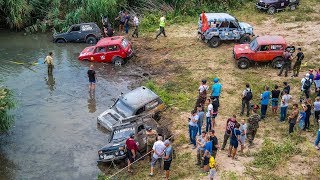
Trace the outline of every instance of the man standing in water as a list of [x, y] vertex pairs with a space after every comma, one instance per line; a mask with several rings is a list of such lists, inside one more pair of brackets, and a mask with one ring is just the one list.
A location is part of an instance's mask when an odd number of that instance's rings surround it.
[[52, 74], [53, 68], [54, 68], [53, 59], [53, 53], [51, 52], [50, 51], [48, 55], [45, 59], [44, 64], [47, 63], [48, 65], [48, 74]]
[[96, 74], [94, 70], [94, 66], [92, 65], [90, 65], [90, 68], [87, 73], [89, 80], [89, 84], [90, 82], [89, 86], [89, 90], [94, 90], [95, 88], [96, 78]]

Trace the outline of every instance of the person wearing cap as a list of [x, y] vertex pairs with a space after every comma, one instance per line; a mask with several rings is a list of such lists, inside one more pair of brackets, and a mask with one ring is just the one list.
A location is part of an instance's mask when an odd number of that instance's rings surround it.
[[166, 140], [164, 143], [165, 147], [166, 147], [164, 151], [164, 158], [163, 156], [164, 165], [163, 167], [165, 172], [166, 180], [168, 180], [170, 175], [170, 168], [172, 160], [173, 150], [173, 149], [169, 140]]
[[293, 59], [292, 55], [289, 50], [290, 49], [286, 49], [286, 51], [284, 53], [284, 61], [280, 70], [278, 76], [281, 76], [284, 69], [285, 69], [285, 77], [287, 77], [288, 76], [288, 72], [290, 68], [291, 64], [291, 60]]
[[297, 58], [297, 59], [293, 67], [293, 75], [291, 76], [296, 77], [299, 75], [299, 71], [301, 66], [301, 63], [304, 58], [304, 55], [301, 48], [296, 49], [298, 50], [298, 52], [296, 56], [294, 57]]
[[127, 139], [125, 144], [126, 146], [127, 152], [126, 157], [127, 155], [128, 167], [128, 172], [133, 172], [131, 168], [131, 163], [133, 163], [136, 157], [136, 156], [138, 149], [137, 143], [135, 142], [134, 137], [134, 133], [131, 133], [129, 138]]
[[306, 98], [309, 98], [310, 89], [311, 87], [312, 81], [309, 77], [310, 75], [308, 72], [304, 78], [302, 78], [301, 82], [302, 86], [301, 87], [301, 91], [305, 93]]
[[287, 90], [285, 89], [284, 88], [283, 94], [281, 99], [280, 110], [280, 122], [284, 122], [286, 118], [287, 114], [287, 110], [289, 101], [292, 97], [293, 96], [289, 95]]
[[212, 86], [212, 92], [211, 96], [214, 98], [216, 98], [218, 103], [218, 107], [220, 105], [219, 102], [219, 97], [221, 93], [222, 87], [222, 86], [219, 82], [219, 80], [216, 76], [213, 80], [214, 84]]
[[159, 168], [161, 171], [162, 157], [163, 157], [166, 146], [164, 144], [162, 136], [158, 136], [157, 139], [157, 140], [154, 144], [152, 150], [153, 150], [153, 154], [151, 163], [151, 167], [149, 176], [153, 176], [154, 174], [154, 168], [157, 162], [159, 162]]
[[157, 139], [157, 135], [158, 135], [156, 130], [153, 130], [152, 127], [146, 127], [146, 131], [147, 129], [146, 133], [147, 151], [145, 152], [149, 153], [149, 159], [150, 163], [151, 161], [152, 154], [150, 153], [148, 152], [152, 151], [153, 144], [155, 143]]
[[247, 137], [249, 144], [249, 146], [251, 146], [253, 145], [253, 141], [257, 132], [257, 131], [259, 127], [260, 116], [257, 113], [258, 108], [259, 110], [259, 106], [257, 105], [252, 105], [251, 107], [252, 111], [252, 115], [249, 117], [247, 125]]

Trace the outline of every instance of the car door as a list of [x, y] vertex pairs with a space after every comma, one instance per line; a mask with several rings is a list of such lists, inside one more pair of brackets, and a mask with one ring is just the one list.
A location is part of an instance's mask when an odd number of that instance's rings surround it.
[[269, 49], [268, 45], [260, 45], [254, 55], [254, 61], [258, 62], [267, 61], [268, 57]]
[[219, 29], [219, 36], [221, 40], [225, 40], [229, 39], [229, 21], [225, 21], [221, 22], [221, 23], [218, 29]]
[[102, 46], [98, 46], [97, 48], [96, 46], [95, 52], [93, 56], [93, 59], [90, 60], [101, 62], [104, 62], [106, 58], [106, 47]]
[[276, 57], [282, 56], [284, 51], [284, 49], [283, 45], [279, 44], [272, 44], [274, 45], [270, 45], [270, 51], [268, 60], [272, 60]]
[[139, 144], [138, 148], [139, 148], [140, 151], [144, 151], [146, 148], [146, 144], [147, 140], [146, 135], [146, 130], [144, 124], [139, 124], [137, 128], [136, 129], [136, 137], [137, 137], [136, 139]]
[[228, 38], [230, 40], [236, 39], [240, 39], [240, 28], [237, 22], [233, 21], [231, 21], [229, 25], [229, 29]]
[[105, 61], [107, 62], [111, 62], [113, 58], [113, 57], [117, 56], [121, 57], [119, 45], [110, 45], [106, 47], [107, 52], [106, 55]]
[[81, 34], [80, 32], [81, 36], [78, 38], [80, 38], [79, 41], [84, 42], [87, 35], [92, 33], [93, 32], [93, 28], [92, 25], [88, 24], [84, 24], [82, 25], [81, 26]]
[[82, 36], [81, 32], [80, 25], [75, 25], [73, 26], [72, 26], [67, 34], [67, 41], [72, 42], [79, 42], [81, 38], [81, 34]]

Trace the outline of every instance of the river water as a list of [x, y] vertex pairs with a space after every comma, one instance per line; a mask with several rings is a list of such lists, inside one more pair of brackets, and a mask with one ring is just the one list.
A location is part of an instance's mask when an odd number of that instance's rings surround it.
[[[107, 142], [108, 134], [97, 129], [96, 116], [112, 105], [112, 99], [117, 97], [122, 92], [127, 92], [133, 81], [128, 77], [118, 74], [124, 74], [128, 71], [134, 69], [129, 62], [125, 67], [115, 68], [110, 64], [94, 64], [98, 79], [96, 90], [94, 94], [88, 92], [88, 81], [86, 73], [90, 63], [76, 60], [79, 53], [87, 44], [52, 44], [50, 35], [32, 35], [24, 36], [23, 34], [7, 32], [0, 32], [0, 73], [1, 85], [13, 90], [18, 107], [12, 112], [15, 116], [15, 124], [8, 133], [0, 135], [0, 179], [95, 179], [100, 172], [96, 162], [97, 158], [97, 150]], [[46, 64], [33, 64], [33, 62], [42, 62], [50, 50], [54, 53], [55, 68], [52, 76], [48, 76]]]

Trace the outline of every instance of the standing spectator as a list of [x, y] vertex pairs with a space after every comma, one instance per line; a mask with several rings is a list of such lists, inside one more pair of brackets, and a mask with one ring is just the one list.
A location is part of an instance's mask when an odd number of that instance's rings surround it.
[[197, 143], [197, 161], [196, 165], [200, 165], [201, 168], [203, 168], [203, 163], [202, 158], [204, 154], [204, 147], [206, 142], [205, 137], [206, 139], [206, 133], [204, 130], [201, 135], [202, 136], [199, 136], [196, 143]]
[[305, 112], [306, 112], [305, 123], [305, 125], [303, 129], [305, 132], [308, 128], [309, 130], [310, 124], [310, 120], [312, 105], [312, 101], [310, 98], [306, 100], [306, 106], [307, 108]]
[[107, 16], [105, 15], [106, 16], [101, 16], [101, 20], [103, 27], [104, 37], [108, 36], [107, 35], [108, 28], [110, 27], [110, 24]]
[[211, 100], [209, 99], [207, 99], [208, 104], [206, 116], [206, 132], [207, 132], [212, 129], [213, 125], [212, 122], [211, 118], [212, 120], [213, 110], [213, 105], [211, 104]]
[[314, 104], [314, 112], [315, 120], [314, 118], [315, 126], [317, 126], [317, 123], [320, 118], [320, 97], [316, 97]]
[[241, 113], [239, 114], [243, 115], [244, 113], [244, 109], [246, 105], [247, 107], [247, 116], [249, 116], [250, 112], [250, 102], [253, 96], [252, 91], [250, 88], [250, 86], [247, 82], [246, 87], [247, 88], [243, 91], [242, 96], [242, 104]]
[[204, 153], [203, 160], [204, 167], [203, 168], [204, 172], [209, 172], [209, 164], [210, 158], [211, 156], [209, 151], [207, 149]]
[[288, 72], [290, 68], [291, 64], [291, 60], [293, 59], [292, 55], [289, 50], [290, 49], [286, 49], [286, 51], [284, 53], [284, 61], [280, 70], [278, 76], [281, 76], [284, 69], [285, 69], [285, 77], [287, 77], [288, 76]]
[[242, 120], [240, 126], [239, 131], [240, 129], [241, 134], [240, 135], [241, 147], [240, 152], [243, 153], [243, 151], [245, 147], [244, 148], [246, 138], [247, 130], [247, 123], [246, 125], [245, 120]]
[[236, 115], [233, 115], [233, 117], [228, 119], [226, 125], [226, 131], [225, 131], [223, 144], [221, 149], [224, 150], [228, 140], [237, 122], [236, 119]]
[[209, 86], [206, 84], [207, 82], [205, 79], [203, 80], [202, 81], [198, 89], [199, 95], [196, 103], [196, 107], [200, 106], [201, 105], [203, 107], [207, 98], [207, 91], [209, 90]]
[[293, 110], [291, 114], [288, 118], [289, 126], [289, 134], [293, 132], [294, 131], [294, 127], [297, 121], [299, 113], [298, 106], [299, 105], [295, 103], [294, 105], [293, 103]]
[[197, 123], [199, 119], [198, 115], [197, 115], [196, 111], [193, 110], [191, 113], [191, 117], [189, 119], [189, 131], [190, 143], [193, 144], [193, 149], [197, 148], [196, 147], [196, 138], [195, 140], [197, 133]]
[[156, 35], [156, 39], [162, 34], [165, 36], [163, 37], [167, 37], [165, 33], [165, 27], [166, 19], [164, 14], [160, 19], [160, 25], [159, 23], [160, 29], [160, 30], [158, 34]]
[[151, 162], [152, 158], [152, 154], [149, 152], [152, 151], [152, 148], [157, 139], [157, 135], [158, 135], [156, 130], [153, 130], [152, 127], [146, 127], [146, 137], [147, 151], [145, 152], [149, 153], [149, 162]]
[[119, 25], [119, 32], [123, 32], [124, 28], [126, 14], [122, 11], [120, 11], [118, 15], [115, 19], [116, 20], [120, 20]]
[[307, 99], [309, 98], [310, 89], [312, 82], [313, 81], [309, 79], [309, 75], [311, 74], [307, 73], [306, 75], [301, 81], [302, 86], [301, 87], [301, 91], [304, 92]]
[[197, 109], [197, 114], [199, 118], [198, 122], [197, 123], [199, 135], [201, 135], [202, 128], [204, 116], [205, 115], [204, 110], [202, 106], [199, 106]]
[[216, 157], [217, 152], [220, 147], [219, 146], [217, 137], [215, 136], [215, 132], [214, 130], [210, 130], [209, 133], [210, 137], [209, 135], [210, 140], [212, 143], [212, 152], [211, 154], [215, 159]]
[[249, 146], [251, 146], [253, 145], [253, 141], [257, 132], [257, 131], [259, 127], [260, 116], [257, 113], [258, 108], [259, 110], [259, 106], [257, 105], [253, 105], [252, 108], [252, 115], [249, 117], [247, 127], [247, 136], [249, 144]]
[[128, 172], [132, 173], [133, 172], [131, 168], [131, 165], [134, 161], [135, 160], [138, 149], [138, 147], [134, 139], [134, 133], [131, 133], [129, 138], [127, 139], [125, 145], [126, 143], [127, 153], [126, 153], [128, 164]]
[[302, 104], [302, 109], [299, 113], [298, 120], [300, 131], [299, 131], [300, 133], [302, 129], [303, 130], [305, 126], [305, 122], [306, 116], [307, 106], [304, 104]]
[[53, 70], [54, 66], [53, 59], [53, 53], [51, 52], [50, 51], [47, 57], [46, 56], [44, 63], [43, 61], [44, 65], [46, 62], [48, 66], [48, 75], [52, 75]]
[[309, 78], [313, 84], [314, 78], [315, 78], [313, 73], [313, 69], [309, 69]]
[[154, 143], [153, 148], [152, 147], [154, 153], [153, 154], [151, 165], [151, 170], [149, 175], [151, 176], [155, 175], [153, 174], [154, 172], [154, 168], [157, 162], [159, 162], [159, 168], [161, 172], [161, 167], [162, 159], [166, 146], [164, 144], [162, 140], [163, 140], [162, 136], [158, 136], [157, 139], [158, 140]]
[[283, 95], [285, 90], [287, 91], [287, 94], [290, 94], [290, 84], [289, 86], [287, 82], [283, 82], [284, 87], [282, 92], [281, 95]]
[[125, 11], [125, 24], [124, 22], [125, 29], [125, 33], [128, 34], [129, 30], [129, 26], [130, 16], [127, 11], [126, 13]]
[[232, 134], [230, 140], [229, 154], [228, 157], [232, 156], [232, 159], [235, 159], [235, 156], [237, 152], [237, 149], [240, 142], [240, 146], [241, 144], [240, 135], [241, 133], [239, 129], [240, 125], [238, 122], [232, 132]]
[[219, 82], [219, 80], [216, 76], [213, 80], [214, 84], [212, 86], [212, 92], [211, 96], [214, 98], [216, 98], [218, 103], [218, 108], [220, 104], [219, 101], [220, 93], [221, 95], [222, 86]]
[[207, 136], [205, 138], [206, 141], [204, 147], [204, 151], [209, 151], [210, 153], [211, 154], [212, 154], [213, 144], [211, 140], [210, 142], [210, 138], [211, 137]]
[[317, 123], [318, 121], [318, 126], [319, 128], [317, 133], [317, 137], [314, 144], [315, 144], [315, 147], [318, 151], [320, 149], [319, 145], [320, 139], [320, 119], [318, 119]]
[[219, 105], [218, 103], [219, 103], [216, 98], [213, 98], [212, 100], [213, 110], [212, 119], [211, 120], [212, 124], [212, 128], [214, 128], [216, 123], [215, 122], [216, 116], [217, 118]]
[[170, 168], [172, 159], [173, 150], [171, 144], [169, 140], [166, 140], [164, 143], [164, 144], [166, 147], [164, 154], [164, 167], [166, 179], [167, 180], [169, 179], [170, 172]]
[[287, 110], [289, 101], [292, 97], [292, 96], [288, 94], [286, 89], [283, 91], [284, 93], [283, 97], [282, 95], [280, 110], [280, 122], [284, 122], [286, 118], [287, 114]]
[[316, 75], [314, 79], [315, 84], [316, 88], [316, 92], [317, 90], [319, 93], [320, 85], [320, 70], [319, 68], [317, 72], [316, 70]]
[[89, 79], [89, 90], [94, 90], [95, 88], [96, 78], [96, 74], [94, 70], [94, 66], [92, 65], [90, 65], [90, 69], [87, 71], [87, 75]]
[[272, 97], [272, 110], [273, 114], [277, 114], [278, 107], [280, 94], [280, 90], [278, 89], [278, 85], [275, 85], [273, 90], [271, 91]]
[[264, 119], [266, 116], [267, 108], [269, 103], [270, 95], [271, 94], [269, 90], [269, 87], [267, 86], [265, 86], [265, 90], [261, 95], [261, 119]]
[[209, 180], [213, 180], [215, 176], [216, 172], [215, 165], [215, 158], [209, 155], [209, 169], [210, 167], [209, 176]]
[[297, 58], [297, 59], [293, 67], [293, 76], [296, 77], [299, 75], [299, 71], [301, 66], [301, 63], [304, 58], [304, 55], [301, 48], [296, 49], [298, 50], [298, 52], [295, 58]]
[[134, 37], [134, 34], [138, 39], [138, 34], [139, 20], [137, 16], [138, 15], [134, 15], [133, 19], [133, 23], [134, 27], [135, 28], [133, 32], [132, 37]]

